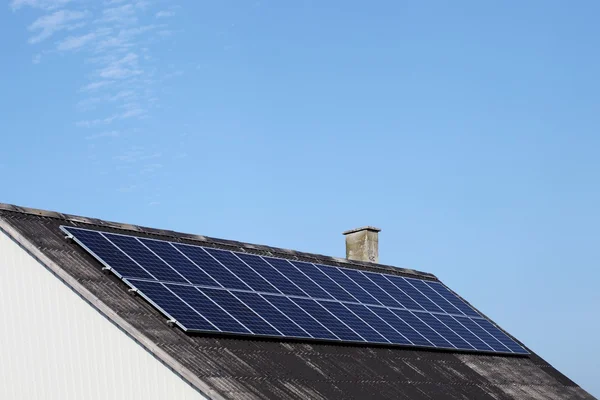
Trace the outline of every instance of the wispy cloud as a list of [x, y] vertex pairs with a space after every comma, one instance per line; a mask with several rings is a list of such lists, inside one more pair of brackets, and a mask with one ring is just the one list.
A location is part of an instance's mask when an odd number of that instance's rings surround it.
[[94, 91], [114, 83], [113, 81], [105, 80], [101, 80], [97, 81], [91, 82], [83, 86], [80, 90], [84, 92]]
[[175, 16], [175, 12], [170, 10], [162, 10], [164, 11], [160, 11], [155, 14], [156, 18], [166, 18]]
[[116, 119], [119, 118], [117, 114], [104, 118], [100, 118], [89, 120], [80, 120], [74, 124], [78, 127], [84, 128], [88, 128], [100, 125], [107, 125], [111, 123]]
[[72, 30], [84, 26], [79, 21], [83, 19], [87, 16], [87, 12], [83, 11], [78, 11], [60, 10], [50, 14], [40, 17], [36, 20], [28, 27], [29, 31], [34, 32], [36, 36], [32, 36], [28, 41], [32, 44], [39, 43], [59, 31], [67, 29]]
[[123, 24], [132, 23], [136, 23], [138, 19], [137, 20], [136, 12], [134, 4], [126, 4], [121, 6], [109, 8], [102, 11], [102, 18], [98, 22], [108, 23], [115, 22]]
[[13, 0], [10, 5], [13, 10], [17, 10], [23, 7], [28, 6], [33, 8], [37, 8], [47, 10], [51, 10], [63, 7], [72, 1], [70, 0]]
[[[73, 120], [73, 125], [86, 131], [80, 138], [87, 141], [89, 160], [113, 159], [114, 169], [121, 171], [118, 176], [131, 182], [118, 181], [116, 189], [122, 192], [141, 191], [163, 168], [161, 151], [133, 146], [124, 152], [120, 146], [142, 137], [143, 128], [142, 121], [152, 117], [152, 111], [160, 106], [159, 96], [168, 80], [182, 75], [184, 71], [179, 65], [161, 65], [160, 59], [153, 54], [155, 47], [168, 40], [175, 31], [169, 25], [176, 22], [176, 11], [178, 7], [168, 2], [152, 2], [141, 0], [9, 0], [9, 5], [15, 12], [28, 7], [35, 15], [26, 27], [31, 36], [28, 41], [32, 46], [32, 62], [36, 64], [57, 61], [59, 56], [79, 60], [82, 73], [70, 77], [79, 82], [78, 97], [73, 105], [78, 114]], [[101, 155], [96, 153], [110, 148], [115, 153]], [[170, 5], [161, 9], [157, 7], [159, 3]], [[111, 142], [119, 143], [119, 148], [112, 148]], [[155, 201], [152, 197], [146, 201]]]
[[138, 61], [139, 57], [136, 53], [130, 53], [121, 58], [113, 61], [112, 61], [107, 65], [99, 70], [98, 74], [101, 78], [108, 79], [122, 79], [142, 74], [143, 70], [140, 69]]
[[[116, 160], [128, 163], [137, 163], [137, 162], [160, 158], [163, 155], [159, 152], [147, 152], [144, 148], [138, 147], [134, 147], [113, 158]], [[159, 164], [153, 164], [156, 165], [161, 165]]]
[[90, 33], [78, 36], [70, 36], [63, 40], [57, 43], [57, 50], [62, 51], [76, 50], [82, 47], [96, 38], [96, 33]]
[[87, 136], [86, 137], [87, 140], [93, 140], [107, 138], [117, 138], [120, 136], [120, 132], [115, 130], [111, 130], [113, 131], [107, 131], [94, 134]]

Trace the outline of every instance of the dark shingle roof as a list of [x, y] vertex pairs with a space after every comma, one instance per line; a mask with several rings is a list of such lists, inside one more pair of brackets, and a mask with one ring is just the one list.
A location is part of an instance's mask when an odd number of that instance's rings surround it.
[[361, 269], [376, 270], [436, 280], [433, 275], [416, 271], [334, 258], [262, 246], [170, 232], [0, 204], [0, 227], [88, 302], [180, 376], [208, 397], [222, 399], [524, 399], [594, 399], [590, 395], [534, 353], [527, 357], [481, 354], [472, 354], [393, 347], [297, 342], [264, 339], [189, 335], [166, 324], [165, 317], [141, 298], [129, 295], [126, 285], [111, 274], [102, 273], [100, 264], [76, 245], [66, 239], [59, 229], [59, 225], [92, 226], [148, 237], [155, 237], [204, 245], [245, 251]]

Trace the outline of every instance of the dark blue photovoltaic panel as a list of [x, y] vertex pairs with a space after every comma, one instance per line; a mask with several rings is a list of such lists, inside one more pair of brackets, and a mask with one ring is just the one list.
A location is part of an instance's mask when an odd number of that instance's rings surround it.
[[135, 261], [139, 265], [141, 266], [157, 280], [162, 281], [173, 282], [188, 283], [184, 278], [168, 265], [163, 262], [139, 241], [135, 238], [105, 233], [105, 237]]
[[455, 333], [433, 315], [425, 312], [415, 313], [415, 314], [432, 329], [455, 346], [457, 349], [470, 350], [475, 348]]
[[355, 270], [346, 269], [342, 271], [361, 287], [377, 299], [378, 303], [370, 303], [373, 304], [381, 304], [390, 307], [403, 308], [402, 304], [401, 304], [385, 292], [365, 275], [361, 271]]
[[453, 316], [440, 314], [436, 314], [435, 317], [456, 333], [470, 344], [476, 349], [482, 351], [494, 351], [494, 349], [488, 345], [474, 334], [457, 321]]
[[219, 307], [202, 293], [195, 288], [190, 286], [184, 286], [172, 284], [165, 285], [197, 311], [206, 319], [216, 326], [221, 332], [248, 334], [253, 333], [237, 321], [229, 314]]
[[281, 293], [289, 295], [300, 295], [305, 296], [288, 278], [260, 257], [255, 255], [245, 254], [239, 253], [241, 254], [237, 254], [240, 259], [255, 270], [259, 274], [263, 277], [273, 286], [278, 289]]
[[428, 281], [427, 284], [431, 287], [442, 296], [465, 314], [471, 317], [481, 317], [481, 315], [471, 307], [455, 295], [443, 285], [437, 282]]
[[425, 309], [412, 299], [405, 293], [396, 286], [382, 274], [378, 274], [369, 272], [364, 272], [371, 280], [388, 293], [400, 304], [400, 308], [404, 308], [412, 310], [423, 310]]
[[250, 307], [256, 314], [260, 315], [285, 336], [303, 338], [313, 338], [310, 334], [305, 331], [293, 321], [263, 298], [260, 294], [239, 291], [235, 293], [236, 297]]
[[427, 312], [415, 312], [413, 313], [409, 311], [392, 309], [393, 312], [406, 323], [412, 327], [437, 347], [448, 348], [456, 348], [451, 343], [430, 327], [423, 322], [421, 318]]
[[70, 227], [60, 227], [95, 257], [185, 330], [190, 331], [357, 342], [407, 345], [473, 351], [529, 354], [524, 348], [439, 282], [332, 266], [255, 255], [212, 248]]
[[462, 311], [457, 308], [440, 295], [423, 281], [409, 278], [405, 278], [408, 282], [432, 301], [445, 312], [449, 314], [459, 315], [463, 315]]
[[363, 339], [335, 317], [329, 312], [315, 301], [310, 299], [292, 298], [293, 301], [304, 310], [305, 310], [312, 316], [342, 340], [347, 341], [354, 341], [358, 342], [365, 341]]
[[405, 337], [413, 344], [419, 346], [434, 347], [436, 346], [415, 329], [401, 319], [395, 314], [387, 308], [371, 306], [372, 307], [367, 307]]
[[526, 350], [525, 350], [518, 344], [510, 338], [504, 333], [490, 322], [484, 319], [474, 319], [472, 320], [478, 324], [488, 332], [495, 338], [507, 347], [512, 351], [516, 353], [527, 354]]
[[299, 265], [295, 262], [291, 263], [295, 265], [313, 281], [318, 285], [329, 293], [336, 299], [341, 301], [358, 302], [358, 300], [352, 296], [337, 283], [312, 264], [306, 263]]
[[205, 272], [221, 284], [225, 288], [231, 289], [252, 290], [247, 285], [211, 256], [202, 248], [194, 246], [179, 244], [174, 244], [174, 246], [189, 258]]
[[385, 277], [390, 281], [397, 287], [409, 296], [412, 300], [416, 302], [420, 305], [426, 310], [432, 312], [444, 312], [444, 310], [439, 307], [411, 285], [407, 280], [402, 277], [398, 276], [394, 276], [386, 275]]
[[499, 352], [510, 352], [510, 350], [499, 341], [495, 338], [478, 324], [474, 322], [471, 318], [466, 317], [454, 316], [453, 318], [462, 324], [466, 328], [482, 340], [491, 347], [494, 351]]
[[234, 275], [240, 279], [254, 291], [272, 293], [280, 293], [278, 290], [261, 276], [259, 275], [231, 252], [217, 249], [206, 249], [206, 251], [214, 257], [230, 270]]
[[79, 229], [70, 227], [69, 229], [72, 233], [77, 235], [77, 237], [84, 245], [88, 249], [103, 261], [106, 265], [114, 270], [118, 275], [126, 277], [145, 279], [154, 279], [148, 273], [141, 268], [121, 251], [111, 243], [100, 233], [92, 231]]
[[371, 327], [377, 332], [378, 332], [387, 339], [391, 343], [408, 345], [412, 344], [409, 340], [378, 316], [366, 306], [352, 303], [345, 303], [344, 305]]
[[194, 264], [173, 246], [169, 242], [165, 242], [154, 240], [140, 239], [144, 245], [145, 245], [159, 257], [175, 269], [191, 283], [194, 284], [214, 287], [218, 287], [220, 285], [199, 267]]
[[304, 310], [290, 300], [290, 298], [273, 295], [263, 295], [263, 297], [289, 317], [311, 335], [312, 337], [326, 339], [337, 340], [340, 339], [336, 336]]
[[141, 281], [132, 279], [128, 280], [135, 288], [146, 296], [167, 314], [174, 318], [176, 316], [178, 321], [186, 326], [194, 326], [201, 327], [202, 330], [219, 332], [218, 329], [181, 300], [164, 286], [161, 283], [149, 281]]
[[346, 275], [340, 269], [316, 265], [319, 270], [330, 277], [333, 280], [341, 286], [355, 298], [360, 302], [366, 304], [378, 305], [382, 304], [360, 286]]
[[264, 261], [279, 271], [293, 283], [292, 285], [288, 285], [284, 282], [282, 287], [279, 289], [285, 294], [291, 296], [311, 296], [303, 290], [300, 286], [300, 279], [303, 278], [308, 279], [303, 275], [292, 265], [286, 260], [276, 259], [267, 257], [263, 257]]
[[351, 328], [366, 341], [374, 343], [391, 343], [388, 340], [372, 328], [341, 303], [336, 301], [321, 300], [317, 302], [349, 327], [353, 327]]
[[263, 335], [274, 336], [280, 336], [283, 335], [272, 327], [257, 314], [230, 293], [227, 291], [220, 289], [197, 289], [202, 292], [209, 298], [215, 302], [252, 332]]

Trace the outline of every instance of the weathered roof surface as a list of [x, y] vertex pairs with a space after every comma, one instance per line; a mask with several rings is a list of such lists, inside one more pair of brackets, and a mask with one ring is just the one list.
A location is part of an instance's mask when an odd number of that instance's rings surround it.
[[140, 297], [130, 295], [125, 284], [111, 274], [102, 273], [100, 264], [74, 243], [66, 239], [59, 229], [59, 225], [91, 226], [143, 236], [186, 242], [231, 249], [242, 248], [246, 251], [362, 269], [377, 270], [436, 280], [433, 275], [416, 271], [345, 260], [267, 247], [145, 228], [0, 204], [0, 227], [93, 306], [202, 393], [212, 398], [227, 399], [559, 399], [590, 399], [594, 398], [534, 353], [525, 357], [463, 353], [392, 347], [299, 342], [263, 339], [190, 335], [167, 325], [164, 316]]

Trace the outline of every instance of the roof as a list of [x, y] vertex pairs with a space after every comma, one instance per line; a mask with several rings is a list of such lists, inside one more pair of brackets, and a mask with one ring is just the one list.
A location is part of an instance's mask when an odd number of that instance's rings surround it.
[[66, 240], [59, 229], [60, 225], [87, 227], [142, 236], [235, 250], [243, 248], [246, 252], [396, 274], [436, 280], [434, 275], [422, 272], [250, 244], [122, 224], [46, 211], [28, 209], [0, 203], [0, 228], [93, 307], [103, 314], [123, 331], [205, 396], [216, 399], [542, 399], [590, 399], [594, 398], [529, 349], [531, 355], [524, 357], [378, 346], [288, 341], [247, 337], [221, 337], [205, 335], [190, 335], [168, 325], [164, 316], [140, 297], [129, 294], [126, 285], [114, 275], [102, 273], [100, 264], [72, 241]]

